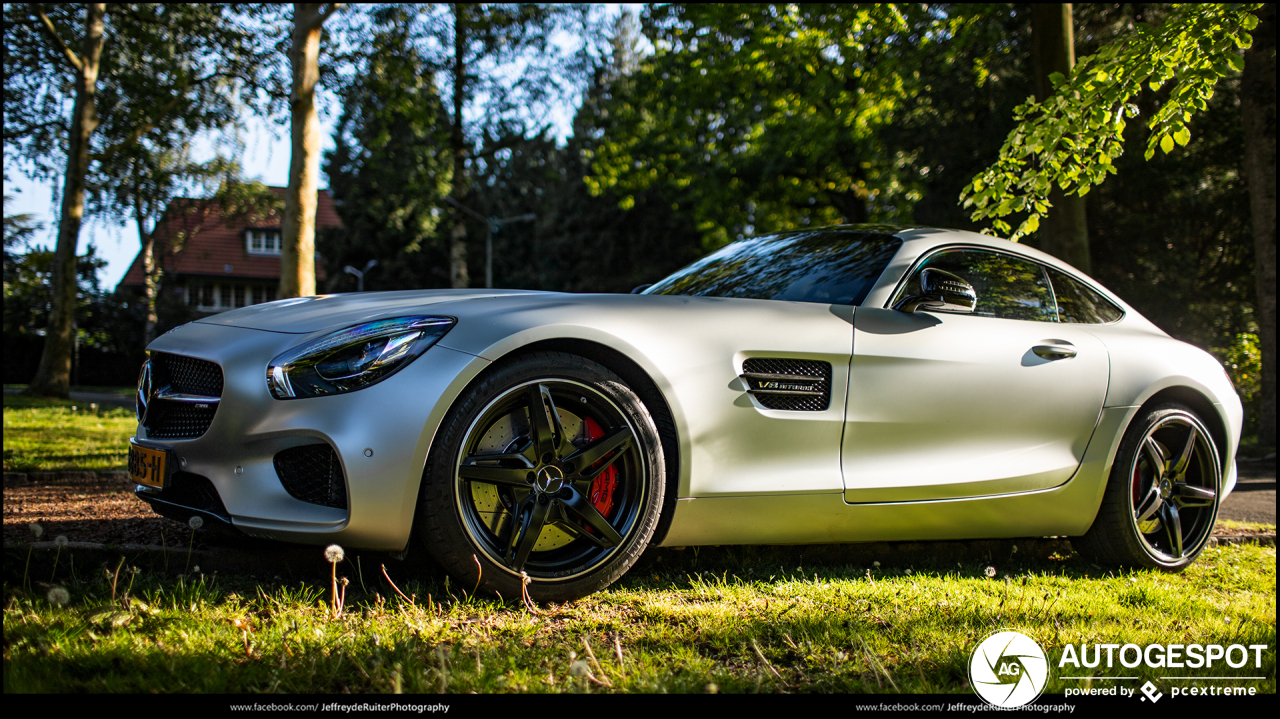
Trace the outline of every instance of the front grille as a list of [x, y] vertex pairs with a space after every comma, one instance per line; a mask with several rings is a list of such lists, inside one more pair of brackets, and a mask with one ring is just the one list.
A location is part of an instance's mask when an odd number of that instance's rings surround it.
[[223, 386], [223, 376], [221, 368], [215, 363], [206, 360], [158, 352], [152, 352], [151, 357], [153, 365], [154, 381], [157, 387], [169, 386], [174, 392], [211, 397], [221, 397]]
[[[802, 411], [823, 411], [828, 408], [830, 401], [831, 364], [826, 362], [807, 360], [764, 358], [751, 358], [744, 361], [743, 368], [744, 375], [775, 375], [792, 378], [795, 384], [803, 386], [805, 390], [816, 394], [772, 394], [765, 391], [768, 381], [746, 376], [752, 395], [767, 409]], [[779, 380], [783, 386], [788, 386], [787, 380]]]
[[[156, 389], [167, 389], [174, 393], [214, 398], [220, 398], [223, 390], [223, 372], [217, 364], [206, 360], [159, 352], [151, 352], [152, 382]], [[200, 437], [208, 430], [217, 411], [218, 403], [199, 404], [154, 398], [151, 403], [145, 423], [148, 439], [191, 439]]]
[[184, 507], [203, 511], [225, 517], [229, 515], [215, 487], [207, 477], [193, 473], [180, 471], [174, 473], [166, 483], [164, 488], [156, 496], [164, 501]]
[[347, 509], [347, 498], [344, 475], [336, 452], [327, 444], [312, 444], [286, 449], [276, 454], [273, 461], [278, 476], [283, 486], [290, 495], [304, 502], [342, 509]]

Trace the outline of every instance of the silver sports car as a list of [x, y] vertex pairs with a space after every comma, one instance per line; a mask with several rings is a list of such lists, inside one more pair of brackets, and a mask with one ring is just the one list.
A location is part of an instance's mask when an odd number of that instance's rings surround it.
[[459, 579], [511, 598], [525, 588], [534, 599], [564, 601], [598, 590], [620, 578], [647, 546], [826, 543], [1064, 535], [1100, 562], [1177, 571], [1193, 561], [1208, 542], [1219, 505], [1232, 489], [1243, 411], [1226, 372], [1209, 354], [1169, 337], [1110, 292], [1068, 265], [1032, 248], [967, 232], [864, 225], [793, 232], [739, 241], [632, 295], [587, 295], [505, 290], [446, 290], [354, 294], [291, 299], [225, 312], [177, 328], [153, 342], [137, 388], [138, 426], [129, 457], [138, 495], [160, 513], [186, 521], [193, 514], [250, 536], [402, 553], [420, 546]]

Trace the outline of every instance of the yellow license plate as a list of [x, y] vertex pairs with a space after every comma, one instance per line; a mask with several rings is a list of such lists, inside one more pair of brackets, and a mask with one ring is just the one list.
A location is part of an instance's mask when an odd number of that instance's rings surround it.
[[166, 473], [166, 452], [131, 443], [129, 451], [128, 468], [130, 479], [135, 483], [162, 489]]

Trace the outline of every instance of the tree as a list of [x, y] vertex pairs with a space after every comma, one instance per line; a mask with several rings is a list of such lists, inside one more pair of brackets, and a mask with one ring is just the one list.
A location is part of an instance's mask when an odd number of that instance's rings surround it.
[[592, 158], [590, 184], [594, 192], [614, 191], [626, 205], [636, 191], [661, 185], [685, 191], [682, 203], [692, 203], [708, 250], [743, 235], [801, 225], [877, 221], [909, 221], [920, 194], [913, 176], [914, 155], [884, 142], [914, 98], [930, 90], [921, 80], [922, 58], [967, 31], [968, 22], [937, 9], [890, 5], [672, 5], [648, 9], [644, 21], [645, 33], [659, 50], [614, 90], [611, 129]]
[[[54, 76], [54, 63], [66, 66], [57, 76], [69, 75], [74, 87], [74, 99], [67, 136], [68, 144], [60, 219], [52, 272], [53, 305], [45, 341], [45, 348], [35, 377], [28, 386], [29, 394], [66, 396], [69, 390], [71, 358], [73, 347], [72, 329], [76, 292], [75, 269], [79, 232], [84, 210], [85, 176], [88, 172], [90, 140], [99, 123], [95, 106], [100, 65], [104, 42], [105, 3], [88, 3], [85, 9], [79, 53], [73, 51], [44, 10], [33, 5], [29, 11], [33, 19], [22, 24], [36, 27], [48, 43], [50, 57], [34, 58], [30, 42], [25, 43], [23, 56]], [[24, 126], [11, 129], [9, 89], [6, 81], [5, 124], [5, 141], [58, 125], [61, 117], [22, 118]], [[9, 45], [6, 41], [5, 77], [11, 79]]]
[[[257, 98], [260, 86], [259, 29], [248, 26], [240, 9], [222, 5], [124, 5], [108, 7], [98, 3], [83, 5], [5, 5], [4, 104], [4, 138], [7, 151], [22, 159], [34, 178], [62, 177], [61, 211], [52, 272], [53, 303], [40, 366], [27, 391], [32, 394], [67, 395], [73, 346], [72, 313], [76, 295], [74, 275], [79, 234], [86, 208], [86, 193], [107, 185], [102, 180], [151, 142], [223, 126], [234, 119], [242, 97]], [[102, 203], [103, 211], [113, 212], [111, 203]]]
[[290, 116], [291, 158], [282, 232], [281, 273], [278, 296], [284, 298], [315, 295], [315, 222], [317, 206], [321, 140], [316, 102], [316, 89], [319, 78], [319, 60], [321, 37], [324, 23], [343, 7], [341, 3], [295, 3], [288, 55], [291, 69]]
[[[470, 165], [486, 160], [543, 125], [543, 117], [556, 101], [563, 99], [587, 81], [596, 63], [596, 50], [602, 35], [596, 26], [597, 9], [587, 5], [527, 4], [474, 5], [457, 3], [446, 6], [423, 6], [409, 27], [421, 54], [432, 66], [444, 69], [441, 92], [452, 112], [449, 140], [452, 163], [450, 199], [465, 206], [471, 182]], [[449, 272], [452, 287], [468, 287], [471, 281], [467, 261], [467, 219], [463, 211], [450, 210]], [[565, 48], [558, 41], [573, 29], [582, 43], [577, 49]]]
[[[1053, 93], [1052, 76], [1064, 77], [1070, 74], [1075, 63], [1074, 21], [1071, 3], [1036, 3], [1031, 8], [1034, 64], [1037, 101], [1044, 103]], [[1066, 195], [1060, 190], [1051, 190], [1050, 205], [1057, 209], [1047, 214], [1038, 235], [1042, 249], [1072, 264], [1086, 273], [1091, 271], [1085, 201], [1083, 197]]]
[[[326, 154], [325, 172], [343, 227], [328, 229], [318, 239], [328, 269], [330, 289], [346, 288], [355, 279], [342, 272], [345, 265], [364, 266], [370, 259], [379, 261], [377, 272], [370, 277], [366, 289], [406, 289], [450, 286], [449, 255], [437, 232], [444, 198], [451, 188], [452, 168], [449, 133], [451, 123], [435, 85], [435, 74], [413, 45], [402, 22], [384, 22], [368, 42], [364, 60], [341, 96], [344, 110], [335, 132], [335, 149]], [[389, 12], [402, 14], [407, 11], [396, 8]]]
[[[1013, 228], [1002, 218], [1017, 214], [1026, 214], [1011, 240], [1035, 232], [1050, 206], [1049, 193], [1053, 187], [1082, 197], [1116, 170], [1113, 160], [1122, 154], [1126, 119], [1141, 114], [1135, 99], [1145, 89], [1167, 91], [1164, 101], [1147, 122], [1149, 132], [1145, 155], [1149, 161], [1158, 149], [1166, 154], [1192, 140], [1188, 124], [1194, 114], [1205, 110], [1220, 79], [1245, 70], [1246, 79], [1241, 86], [1242, 119], [1248, 135], [1244, 163], [1250, 182], [1257, 275], [1258, 330], [1261, 338], [1263, 375], [1260, 444], [1275, 445], [1275, 303], [1274, 6], [1244, 5], [1185, 5], [1172, 12], [1158, 28], [1140, 22], [1130, 35], [1079, 61], [1071, 76], [1054, 75], [1056, 93], [1043, 104], [1031, 100], [1015, 110], [1017, 125], [1007, 138], [996, 163], [975, 177], [962, 193], [962, 202], [973, 209], [973, 220], [988, 219], [997, 230], [1007, 233]], [[1242, 53], [1256, 42], [1261, 44], [1258, 51]]]
[[1250, 190], [1250, 205], [1255, 247], [1257, 311], [1261, 342], [1261, 395], [1259, 444], [1274, 447], [1276, 443], [1276, 98], [1276, 28], [1274, 3], [1268, 3], [1257, 13], [1260, 21], [1252, 30], [1253, 42], [1245, 54], [1241, 91], [1241, 109], [1245, 135], [1244, 163]]

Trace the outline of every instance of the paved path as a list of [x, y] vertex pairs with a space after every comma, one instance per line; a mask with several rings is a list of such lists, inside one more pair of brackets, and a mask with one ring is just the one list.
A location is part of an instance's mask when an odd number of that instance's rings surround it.
[[1243, 461], [1238, 463], [1238, 482], [1233, 492], [1223, 503], [1219, 511], [1219, 518], [1241, 521], [1260, 522], [1276, 524], [1276, 462], [1273, 455], [1270, 459], [1255, 462]]

